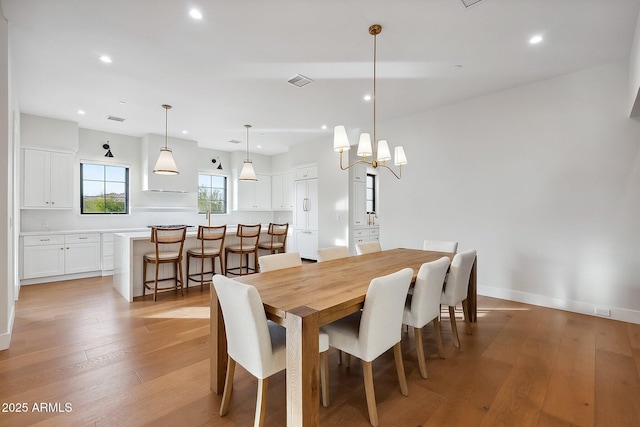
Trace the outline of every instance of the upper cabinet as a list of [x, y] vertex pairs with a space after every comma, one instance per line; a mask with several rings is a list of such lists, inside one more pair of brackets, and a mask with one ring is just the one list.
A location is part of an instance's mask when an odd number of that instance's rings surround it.
[[69, 209], [73, 207], [73, 155], [68, 153], [29, 149], [23, 149], [23, 166], [22, 209]]
[[295, 169], [294, 174], [294, 180], [303, 180], [317, 178], [318, 176], [318, 170], [317, 166], [306, 166]]
[[236, 210], [271, 210], [271, 176], [256, 174], [257, 181], [243, 181], [235, 180], [237, 187]]
[[271, 193], [272, 199], [271, 206], [272, 210], [293, 210], [294, 204], [294, 182], [292, 173], [285, 173], [271, 176]]
[[159, 175], [152, 172], [160, 153], [160, 148], [164, 146], [164, 136], [152, 134], [143, 135], [141, 142], [142, 176], [142, 190], [147, 191], [195, 193], [198, 187], [198, 168], [194, 166], [195, 162], [198, 157], [197, 145], [196, 141], [187, 140], [176, 138], [169, 138], [168, 142], [168, 146], [172, 151], [173, 157], [179, 171], [179, 175]]
[[353, 181], [362, 182], [364, 183], [366, 179], [367, 170], [367, 166], [364, 164], [356, 164], [352, 169], [353, 173], [352, 177]]

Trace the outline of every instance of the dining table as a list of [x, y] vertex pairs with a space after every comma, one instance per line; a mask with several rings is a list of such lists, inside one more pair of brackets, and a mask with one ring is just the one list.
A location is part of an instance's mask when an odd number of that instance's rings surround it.
[[[358, 311], [362, 308], [371, 279], [393, 273], [407, 267], [414, 270], [414, 280], [421, 265], [445, 256], [453, 260], [455, 254], [415, 249], [399, 248], [316, 263], [308, 263], [301, 266], [236, 277], [237, 281], [254, 286], [259, 292], [268, 319], [286, 327], [286, 372], [287, 426], [319, 426], [319, 327]], [[223, 316], [215, 291], [214, 286], [210, 286], [210, 388], [219, 395], [223, 391], [227, 362], [227, 347]], [[465, 316], [472, 322], [476, 321], [476, 266], [477, 257], [470, 275]]]

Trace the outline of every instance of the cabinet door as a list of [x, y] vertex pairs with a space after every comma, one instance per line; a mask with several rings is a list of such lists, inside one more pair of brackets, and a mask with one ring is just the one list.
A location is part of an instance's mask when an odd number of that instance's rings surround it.
[[275, 210], [284, 209], [283, 202], [283, 181], [284, 175], [273, 175], [271, 178], [271, 190], [272, 202], [271, 200], [272, 209]]
[[300, 254], [301, 257], [307, 259], [317, 260], [318, 236], [317, 231], [305, 230], [298, 230], [295, 232], [296, 242], [296, 249]]
[[101, 264], [100, 253], [100, 242], [89, 242], [85, 243], [65, 244], [64, 262], [65, 266], [65, 274], [69, 274], [101, 270], [100, 269]]
[[352, 218], [354, 226], [364, 226], [366, 223], [366, 182], [354, 181], [353, 184], [353, 213]]
[[353, 178], [351, 178], [355, 181], [365, 182], [366, 180], [366, 165], [362, 164], [356, 164], [353, 168]]
[[251, 210], [255, 208], [256, 182], [258, 181], [241, 181], [237, 181], [238, 189], [237, 193], [238, 201], [237, 206], [238, 210]]
[[25, 246], [23, 249], [23, 278], [26, 279], [43, 277], [60, 275], [64, 275], [64, 257], [65, 253], [63, 245], [43, 245], [41, 246]]
[[294, 182], [292, 173], [287, 173], [283, 175], [282, 188], [282, 193], [283, 207], [288, 210], [293, 209], [294, 205]]
[[50, 153], [45, 151], [25, 149], [24, 152], [23, 177], [23, 201], [22, 206], [29, 208], [38, 207], [40, 208], [49, 207], [50, 197], [49, 189], [50, 163]]
[[307, 195], [308, 201], [307, 205], [308, 213], [308, 225], [307, 225], [310, 230], [318, 230], [318, 221], [319, 217], [318, 202], [318, 180], [316, 179], [306, 180], [307, 186]]
[[52, 208], [73, 208], [73, 159], [71, 155], [63, 153], [57, 153], [53, 152], [50, 156], [50, 200]]
[[307, 221], [308, 215], [306, 210], [307, 204], [307, 181], [295, 181], [295, 203], [293, 220], [294, 228], [301, 229], [306, 229], [308, 226]]
[[257, 175], [258, 181], [254, 183], [256, 184], [255, 191], [255, 199], [254, 208], [264, 210], [271, 210], [271, 181], [269, 175]]

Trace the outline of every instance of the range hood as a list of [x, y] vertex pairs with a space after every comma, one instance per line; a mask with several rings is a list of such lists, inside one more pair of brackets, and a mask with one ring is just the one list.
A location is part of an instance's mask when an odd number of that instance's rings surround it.
[[198, 162], [197, 141], [169, 137], [168, 145], [172, 150], [173, 157], [180, 172], [178, 175], [161, 175], [152, 173], [154, 166], [160, 153], [160, 148], [164, 146], [164, 136], [153, 134], [147, 134], [141, 138], [141, 152], [142, 172], [141, 176], [142, 184], [142, 191], [182, 193], [193, 193], [197, 192], [198, 180], [197, 169], [192, 166]]

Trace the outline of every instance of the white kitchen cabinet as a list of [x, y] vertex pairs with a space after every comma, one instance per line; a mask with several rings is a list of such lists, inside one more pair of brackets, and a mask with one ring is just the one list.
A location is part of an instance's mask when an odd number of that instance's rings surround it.
[[366, 164], [357, 164], [352, 168], [353, 172], [352, 179], [353, 181], [366, 182], [367, 168]]
[[295, 191], [294, 224], [296, 247], [302, 258], [313, 259], [317, 259], [318, 237], [318, 179], [308, 179], [306, 180], [295, 181], [294, 187]]
[[352, 181], [353, 191], [353, 207], [352, 205], [353, 212], [352, 219], [354, 227], [358, 227], [367, 225], [366, 202], [366, 183], [363, 181]]
[[23, 181], [22, 208], [29, 209], [68, 209], [73, 207], [72, 197], [73, 193], [73, 154], [32, 149], [23, 149]]
[[23, 242], [23, 279], [31, 279], [43, 277], [50, 277], [71, 274], [99, 271], [101, 266], [100, 233], [79, 233], [64, 235], [47, 235], [25, 236]]
[[363, 228], [358, 228], [353, 230], [353, 244], [354, 246], [359, 243], [379, 241], [379, 227], [367, 227]]
[[257, 181], [244, 181], [236, 180], [237, 190], [237, 210], [271, 210], [271, 177], [267, 175], [257, 175]]
[[281, 174], [273, 175], [271, 183], [272, 184], [271, 193], [272, 197], [271, 206], [272, 210], [293, 210], [294, 204], [294, 182], [292, 173]]
[[101, 233], [102, 247], [102, 265], [101, 267], [103, 276], [112, 274], [110, 273], [113, 269], [113, 256], [114, 240], [113, 233]]
[[318, 177], [318, 173], [317, 166], [306, 166], [295, 169], [294, 174], [294, 180], [301, 180], [314, 179]]

